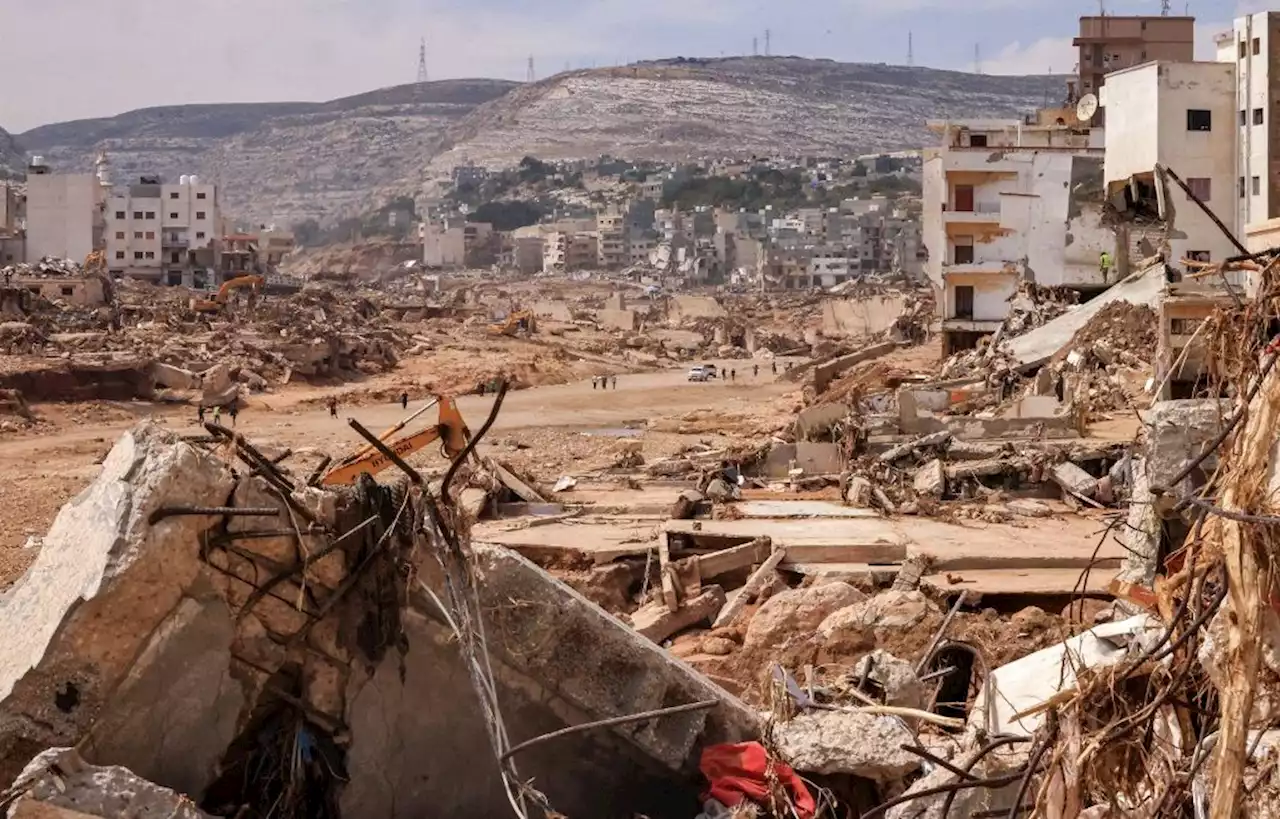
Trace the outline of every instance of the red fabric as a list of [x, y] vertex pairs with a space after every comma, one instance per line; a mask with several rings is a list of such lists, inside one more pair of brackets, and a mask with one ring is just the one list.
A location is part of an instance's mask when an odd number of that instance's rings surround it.
[[706, 747], [701, 754], [700, 770], [710, 783], [705, 797], [713, 798], [728, 807], [734, 807], [745, 799], [768, 806], [770, 790], [770, 774], [783, 786], [790, 796], [800, 819], [811, 819], [816, 811], [816, 803], [805, 784], [789, 765], [776, 761], [770, 761], [766, 749], [756, 741], [736, 744], [722, 744]]

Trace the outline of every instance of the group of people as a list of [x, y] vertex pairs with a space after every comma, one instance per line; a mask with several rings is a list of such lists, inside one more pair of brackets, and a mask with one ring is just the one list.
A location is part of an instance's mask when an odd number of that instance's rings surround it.
[[617, 384], [617, 376], [616, 375], [601, 375], [592, 377], [592, 383], [593, 389], [609, 389], [612, 385], [612, 389], [616, 390]]
[[[233, 427], [235, 426], [239, 411], [236, 402], [232, 402], [227, 408], [227, 413], [231, 420]], [[201, 403], [197, 408], [198, 421], [201, 425], [205, 423], [208, 408]], [[217, 424], [221, 424], [222, 420], [222, 406], [214, 406], [212, 416], [212, 423]]]

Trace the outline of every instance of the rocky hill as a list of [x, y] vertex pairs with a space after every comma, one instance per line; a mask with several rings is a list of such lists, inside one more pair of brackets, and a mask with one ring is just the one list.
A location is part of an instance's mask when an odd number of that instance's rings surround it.
[[774, 57], [659, 61], [617, 68], [573, 72], [520, 88], [480, 108], [448, 130], [437, 164], [450, 164], [461, 154], [478, 163], [507, 164], [527, 153], [546, 159], [610, 155], [673, 159], [741, 155], [745, 153], [827, 155], [914, 148], [934, 141], [924, 123], [931, 118], [1013, 116], [1060, 98], [1066, 89], [1062, 78], [992, 76], [879, 64], [853, 64], [798, 58]]
[[467, 160], [494, 166], [512, 164], [528, 153], [543, 158], [588, 158], [606, 154], [630, 158], [673, 159], [770, 154], [835, 154], [913, 148], [933, 141], [924, 124], [928, 118], [1011, 116], [1062, 96], [1061, 78], [989, 76], [916, 68], [782, 57], [652, 61], [625, 67], [568, 72], [529, 85], [487, 80], [458, 80], [396, 87], [322, 104], [302, 103], [186, 106], [140, 110], [111, 118], [49, 125], [18, 136], [27, 150], [43, 154], [57, 169], [90, 169], [95, 149], [107, 149], [119, 181], [143, 172], [197, 173], [222, 183], [225, 203], [233, 214], [257, 221], [295, 222], [310, 217], [325, 219], [381, 206], [394, 194], [415, 195], [442, 179], [450, 167]]
[[24, 151], [20, 148], [13, 136], [4, 130], [0, 128], [0, 179], [21, 177], [25, 163]]
[[516, 84], [505, 81], [483, 79], [446, 81], [399, 86], [323, 103], [283, 103], [196, 105], [142, 109], [113, 117], [46, 125], [20, 135], [21, 144], [60, 171], [91, 171], [95, 151], [107, 150], [117, 183], [144, 173], [158, 173], [168, 178], [194, 173], [222, 184], [224, 208], [235, 217], [288, 224], [310, 217], [326, 218], [363, 199], [369, 192], [401, 181], [408, 170], [403, 158], [432, 154], [444, 130], [479, 105], [502, 96]]

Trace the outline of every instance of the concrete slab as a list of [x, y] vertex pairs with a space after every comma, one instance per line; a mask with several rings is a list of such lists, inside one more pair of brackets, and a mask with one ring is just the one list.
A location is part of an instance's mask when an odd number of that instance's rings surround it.
[[1085, 577], [1081, 568], [1061, 569], [991, 570], [967, 570], [925, 576], [922, 580], [924, 586], [943, 593], [958, 593], [965, 591], [986, 595], [1067, 595], [1082, 591], [1088, 594], [1106, 595], [1108, 585], [1115, 574], [1115, 569], [1100, 569], [1092, 571]]
[[753, 500], [736, 503], [733, 507], [736, 513], [746, 518], [770, 518], [775, 519], [800, 518], [880, 518], [879, 512], [868, 509], [845, 506], [837, 502], [817, 500]]
[[1136, 304], [1155, 305], [1163, 291], [1165, 283], [1163, 263], [1131, 275], [1096, 297], [1036, 329], [1010, 340], [1007, 347], [1015, 359], [1024, 367], [1038, 366], [1050, 358], [1069, 342], [1075, 334], [1107, 305], [1121, 300]]

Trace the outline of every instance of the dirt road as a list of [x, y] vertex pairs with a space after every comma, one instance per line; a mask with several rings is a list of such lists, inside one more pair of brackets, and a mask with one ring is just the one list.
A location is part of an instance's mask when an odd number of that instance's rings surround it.
[[[183, 433], [197, 433], [194, 409], [140, 404], [114, 405], [105, 418], [84, 418], [75, 407], [45, 406], [36, 410], [57, 424], [52, 432], [0, 441], [0, 469], [11, 478], [0, 487], [0, 588], [15, 578], [34, 556], [34, 550], [21, 548], [30, 536], [42, 536], [59, 508], [97, 475], [97, 464], [123, 432], [144, 418], [152, 418]], [[626, 427], [643, 429], [649, 421], [705, 410], [717, 417], [773, 415], [772, 403], [797, 389], [795, 384], [778, 380], [765, 366], [757, 379], [750, 376], [751, 362], [716, 362], [739, 370], [736, 381], [688, 382], [686, 368], [619, 376], [616, 389], [593, 389], [590, 380], [570, 384], [532, 388], [509, 393], [494, 428], [495, 433], [554, 430], [587, 431]], [[252, 398], [250, 407], [238, 416], [236, 429], [257, 441], [329, 453], [344, 453], [361, 441], [345, 420], [351, 416], [378, 433], [405, 417], [399, 403], [341, 404], [337, 420], [314, 401], [327, 391], [301, 386]], [[478, 429], [493, 406], [491, 396], [462, 396], [458, 406], [472, 429]], [[421, 406], [430, 396], [411, 395], [410, 410]], [[422, 420], [429, 423], [435, 411], [427, 411]]]

